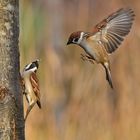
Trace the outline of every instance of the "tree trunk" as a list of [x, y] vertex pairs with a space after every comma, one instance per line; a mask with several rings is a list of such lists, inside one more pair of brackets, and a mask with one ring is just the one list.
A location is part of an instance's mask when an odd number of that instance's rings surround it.
[[24, 140], [24, 125], [23, 110], [23, 106], [22, 93], [20, 83], [19, 60], [19, 49], [18, 45], [19, 31], [19, 1], [17, 0], [0, 0], [0, 140]]

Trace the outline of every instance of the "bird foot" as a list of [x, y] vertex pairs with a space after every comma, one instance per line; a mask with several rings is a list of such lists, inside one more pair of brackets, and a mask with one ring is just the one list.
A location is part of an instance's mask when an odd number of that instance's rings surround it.
[[93, 58], [90, 57], [90, 56], [83, 54], [81, 54], [81, 59], [84, 61], [88, 61], [93, 64], [94, 64], [94, 62]]

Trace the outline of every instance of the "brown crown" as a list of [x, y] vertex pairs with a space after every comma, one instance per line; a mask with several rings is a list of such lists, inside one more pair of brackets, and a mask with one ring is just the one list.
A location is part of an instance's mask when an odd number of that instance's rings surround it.
[[73, 43], [72, 42], [75, 37], [76, 38], [80, 38], [81, 32], [83, 31], [76, 31], [78, 32], [73, 32], [70, 36], [67, 44]]

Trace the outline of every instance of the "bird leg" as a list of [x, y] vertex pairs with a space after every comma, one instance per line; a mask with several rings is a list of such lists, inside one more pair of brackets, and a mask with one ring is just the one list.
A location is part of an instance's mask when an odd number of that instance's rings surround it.
[[81, 55], [81, 59], [84, 61], [88, 61], [92, 63], [93, 65], [94, 63], [94, 62], [93, 58], [88, 55], [82, 54]]

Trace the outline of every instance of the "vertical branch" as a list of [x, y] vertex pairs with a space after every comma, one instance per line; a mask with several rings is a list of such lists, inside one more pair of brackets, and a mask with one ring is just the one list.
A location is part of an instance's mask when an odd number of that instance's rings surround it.
[[24, 140], [24, 131], [23, 110], [23, 106], [21, 89], [20, 84], [19, 62], [19, 49], [18, 45], [19, 31], [19, 1], [17, 0], [0, 0], [0, 80], [0, 131], [0, 139]]

